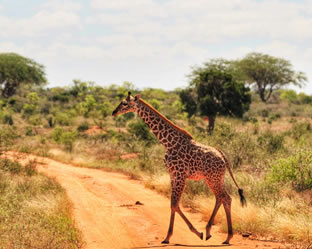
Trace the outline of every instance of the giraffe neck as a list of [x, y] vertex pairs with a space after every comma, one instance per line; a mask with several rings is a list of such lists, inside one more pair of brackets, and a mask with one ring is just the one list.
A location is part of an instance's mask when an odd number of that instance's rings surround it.
[[186, 131], [180, 128], [170, 121], [164, 116], [151, 106], [144, 101], [140, 99], [137, 106], [137, 112], [143, 121], [148, 125], [151, 130], [162, 144], [169, 150], [176, 147], [178, 144], [182, 144], [183, 142], [191, 140], [192, 136]]

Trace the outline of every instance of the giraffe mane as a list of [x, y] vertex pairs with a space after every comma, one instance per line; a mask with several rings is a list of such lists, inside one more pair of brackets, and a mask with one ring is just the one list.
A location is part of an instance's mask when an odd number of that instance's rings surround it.
[[139, 97], [139, 101], [152, 110], [159, 115], [162, 119], [168, 123], [174, 128], [179, 131], [183, 133], [192, 139], [193, 139], [192, 135], [190, 133], [183, 129], [179, 127], [171, 121], [168, 119], [162, 114], [157, 110], [149, 104], [140, 98]]

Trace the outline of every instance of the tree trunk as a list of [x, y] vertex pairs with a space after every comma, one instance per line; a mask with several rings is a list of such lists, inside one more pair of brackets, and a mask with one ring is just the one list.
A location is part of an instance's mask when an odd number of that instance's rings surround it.
[[208, 123], [209, 121], [208, 128], [208, 133], [211, 134], [212, 134], [213, 130], [214, 130], [215, 120], [216, 117], [214, 116], [208, 116]]
[[265, 102], [268, 100], [265, 98], [265, 89], [264, 88], [260, 88], [259, 90], [259, 94], [262, 101]]

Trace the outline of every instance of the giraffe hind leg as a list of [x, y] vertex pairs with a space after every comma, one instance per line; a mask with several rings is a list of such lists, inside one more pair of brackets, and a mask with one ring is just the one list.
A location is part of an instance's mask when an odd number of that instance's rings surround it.
[[232, 201], [230, 196], [225, 192], [224, 193], [223, 204], [225, 211], [227, 220], [228, 228], [228, 235], [227, 239], [222, 243], [225, 244], [230, 244], [230, 240], [232, 239], [233, 235], [232, 225], [231, 214], [231, 201]]

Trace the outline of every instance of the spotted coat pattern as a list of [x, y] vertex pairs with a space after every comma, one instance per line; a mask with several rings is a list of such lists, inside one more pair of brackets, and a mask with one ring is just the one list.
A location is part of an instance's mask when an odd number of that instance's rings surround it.
[[178, 212], [189, 227], [191, 231], [195, 233], [200, 239], [203, 239], [203, 233], [198, 232], [184, 215], [179, 206], [179, 202], [186, 183], [186, 179], [199, 180], [204, 179], [206, 183], [216, 196], [216, 202], [214, 210], [206, 227], [206, 241], [211, 237], [210, 230], [219, 207], [223, 204], [226, 214], [228, 225], [228, 234], [227, 238], [223, 243], [228, 245], [230, 240], [233, 236], [231, 218], [231, 198], [224, 189], [224, 178], [227, 167], [237, 187], [238, 186], [234, 179], [227, 160], [222, 151], [216, 148], [201, 144], [195, 141], [190, 134], [175, 125], [147, 103], [141, 100], [139, 96], [133, 97], [129, 94], [127, 99], [123, 100], [113, 113], [114, 116], [129, 112], [136, 112], [149, 127], [158, 139], [167, 149], [164, 161], [170, 175], [172, 188], [171, 201], [171, 214], [169, 227], [167, 235], [165, 239], [162, 243], [168, 243], [173, 231], [175, 213]]

